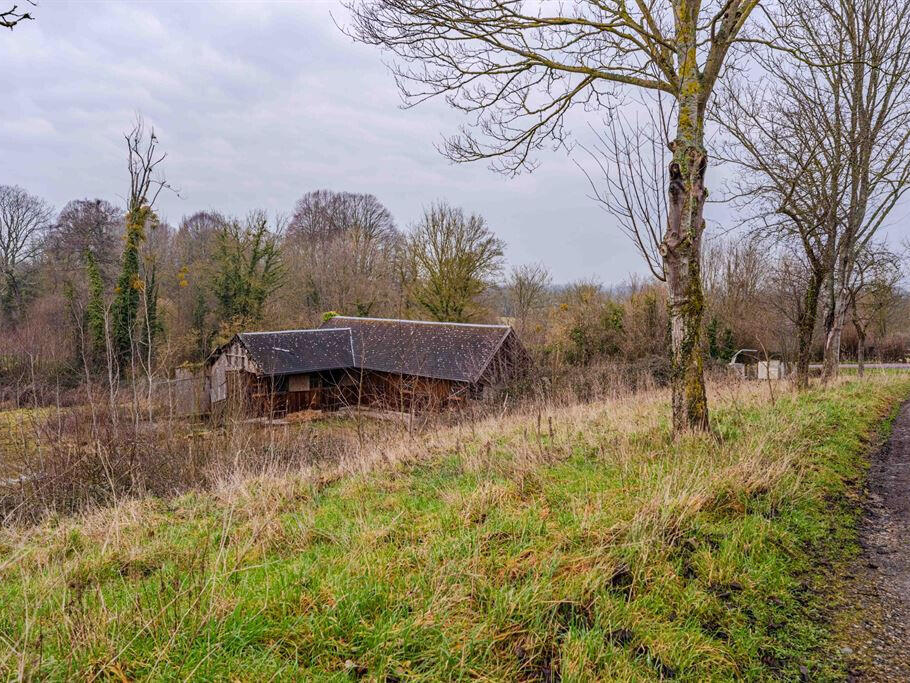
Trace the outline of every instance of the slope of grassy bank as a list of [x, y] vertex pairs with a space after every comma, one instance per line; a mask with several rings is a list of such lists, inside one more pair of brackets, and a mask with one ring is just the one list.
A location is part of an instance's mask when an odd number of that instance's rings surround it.
[[766, 387], [718, 389], [713, 403], [717, 437], [669, 438], [665, 397], [658, 395], [479, 423], [351, 458], [343, 473], [322, 471], [228, 480], [214, 493], [128, 502], [75, 519], [51, 520], [34, 528], [0, 531], [0, 674], [46, 679], [399, 680], [524, 680], [528, 681], [798, 679], [803, 666], [815, 681], [837, 676], [839, 664], [826, 647], [825, 586], [817, 561], [835, 562], [855, 551], [852, 528], [868, 439], [910, 389], [910, 378], [884, 376], [769, 402]]

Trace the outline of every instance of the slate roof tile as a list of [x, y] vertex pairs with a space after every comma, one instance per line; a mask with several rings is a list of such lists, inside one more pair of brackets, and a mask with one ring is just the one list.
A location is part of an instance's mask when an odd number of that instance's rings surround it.
[[511, 327], [504, 325], [484, 325], [341, 316], [337, 316], [325, 322], [320, 329], [350, 329], [352, 338], [356, 366], [364, 369], [466, 382], [478, 381], [493, 356], [511, 332]]
[[271, 332], [239, 333], [238, 337], [247, 350], [252, 360], [268, 375], [294, 374], [353, 367], [354, 363], [350, 330], [336, 328], [329, 329], [294, 330]]
[[386, 372], [463, 382], [477, 382], [496, 352], [513, 331], [508, 325], [486, 325], [335, 316], [316, 329], [245, 333], [237, 335], [253, 361], [268, 375], [294, 374], [346, 368]]

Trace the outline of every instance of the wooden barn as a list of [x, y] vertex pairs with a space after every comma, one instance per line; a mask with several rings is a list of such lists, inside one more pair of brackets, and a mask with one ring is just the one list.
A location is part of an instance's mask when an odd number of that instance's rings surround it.
[[209, 364], [211, 410], [222, 411], [230, 406], [253, 415], [277, 415], [308, 409], [330, 410], [351, 406], [366, 406], [404, 412], [441, 410], [481, 396], [484, 389], [507, 381], [528, 367], [528, 355], [510, 326], [450, 323], [336, 316], [315, 329], [241, 333], [215, 352]]

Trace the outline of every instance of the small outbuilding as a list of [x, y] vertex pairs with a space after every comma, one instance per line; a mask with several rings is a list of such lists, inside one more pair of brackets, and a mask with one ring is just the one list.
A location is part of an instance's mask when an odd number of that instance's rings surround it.
[[779, 353], [771, 353], [765, 354], [753, 349], [740, 349], [734, 355], [729, 363], [730, 368], [743, 379], [774, 380], [784, 379], [788, 374], [790, 369], [788, 363], [782, 359]]
[[367, 406], [403, 412], [444, 409], [481, 396], [485, 389], [506, 382], [529, 367], [529, 357], [511, 326], [335, 316], [316, 329], [240, 333], [213, 354], [208, 367], [211, 407], [216, 412], [231, 404], [256, 415], [277, 415], [309, 409], [331, 410], [351, 406]]

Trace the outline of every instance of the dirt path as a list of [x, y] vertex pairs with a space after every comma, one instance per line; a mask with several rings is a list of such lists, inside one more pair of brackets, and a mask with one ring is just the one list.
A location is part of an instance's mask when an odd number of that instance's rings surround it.
[[850, 628], [848, 643], [843, 652], [850, 663], [850, 681], [910, 681], [910, 401], [902, 406], [894, 425], [891, 438], [873, 458], [868, 479], [869, 501], [861, 532], [862, 556], [854, 568], [857, 604], [863, 608], [862, 618]]

